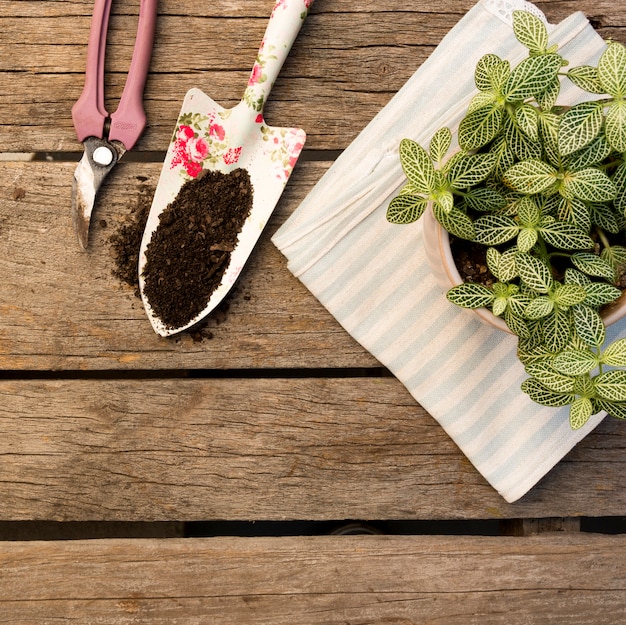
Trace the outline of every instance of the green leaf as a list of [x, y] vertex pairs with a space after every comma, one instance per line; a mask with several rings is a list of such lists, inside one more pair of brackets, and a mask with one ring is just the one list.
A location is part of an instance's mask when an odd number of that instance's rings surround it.
[[622, 295], [622, 290], [609, 284], [600, 282], [591, 282], [584, 287], [587, 295], [584, 301], [587, 306], [598, 307], [612, 302]]
[[418, 143], [410, 139], [404, 139], [400, 140], [399, 153], [402, 167], [409, 181], [418, 193], [430, 194], [435, 188], [435, 171], [433, 163], [428, 154]]
[[621, 43], [615, 42], [611, 42], [598, 61], [597, 69], [599, 81], [607, 93], [615, 98], [624, 98], [626, 95], [626, 49]]
[[584, 273], [588, 275], [605, 278], [612, 281], [614, 277], [614, 270], [610, 263], [596, 255], [589, 252], [578, 252], [571, 255], [571, 260], [575, 267]]
[[518, 160], [541, 159], [541, 146], [539, 142], [530, 138], [522, 130], [511, 114], [507, 114], [504, 118], [503, 125], [505, 138], [508, 145]]
[[590, 399], [585, 397], [579, 397], [571, 404], [569, 416], [570, 426], [573, 431], [581, 428], [587, 423], [589, 419], [594, 413], [593, 405]]
[[543, 21], [528, 11], [516, 10], [512, 12], [513, 22], [513, 28], [516, 38], [533, 53], [544, 53], [548, 44], [548, 36], [547, 29]]
[[517, 247], [520, 252], [528, 252], [534, 247], [538, 240], [538, 233], [537, 229], [530, 227], [525, 227], [520, 230], [517, 240]]
[[579, 338], [591, 347], [600, 347], [606, 338], [606, 330], [603, 322], [598, 312], [592, 308], [583, 305], [573, 307], [573, 311], [574, 327]]
[[596, 94], [605, 94], [606, 92], [599, 80], [598, 75], [597, 68], [590, 66], [580, 66], [569, 69], [567, 75], [571, 82], [580, 88], [588, 92]]
[[515, 258], [517, 270], [522, 282], [534, 291], [538, 293], [547, 294], [553, 286], [553, 280], [550, 269], [545, 262], [526, 253], [518, 253]]
[[525, 369], [528, 374], [542, 384], [546, 388], [550, 390], [562, 393], [572, 393], [574, 389], [574, 377], [565, 375], [557, 371], [547, 362], [538, 361], [526, 365]]
[[576, 269], [567, 268], [565, 272], [565, 284], [574, 284], [579, 285], [587, 289], [587, 286], [591, 284], [590, 278]]
[[458, 138], [460, 146], [465, 150], [472, 150], [477, 149], [485, 145], [494, 138], [500, 129], [502, 122], [502, 110], [494, 104], [485, 106], [468, 113], [461, 122], [458, 131]]
[[523, 319], [513, 312], [509, 305], [505, 311], [504, 318], [509, 329], [517, 336], [523, 339], [529, 338], [530, 334], [528, 327]]
[[562, 184], [562, 188], [564, 195], [590, 202], [601, 202], [613, 200], [617, 194], [616, 186], [606, 174], [597, 168], [592, 167], [573, 172], [569, 172], [564, 178]]
[[529, 378], [522, 383], [521, 387], [522, 391], [529, 395], [532, 400], [538, 404], [550, 407], [561, 407], [572, 403], [576, 399], [574, 395], [565, 393], [559, 393], [546, 388], [533, 378]]
[[521, 224], [527, 227], [532, 227], [540, 225], [542, 214], [541, 209], [533, 197], [525, 196], [518, 202], [518, 215]]
[[505, 173], [504, 178], [504, 182], [509, 186], [518, 192], [530, 195], [544, 191], [554, 184], [557, 179], [557, 170], [541, 160], [534, 159], [519, 162], [508, 169]]
[[536, 108], [528, 104], [523, 104], [517, 108], [515, 114], [515, 120], [519, 128], [533, 141], [538, 141], [539, 137], [538, 128], [539, 118], [538, 113]]
[[596, 138], [599, 134], [604, 120], [603, 111], [603, 105], [598, 102], [584, 102], [574, 106], [562, 115], [559, 131], [559, 149], [562, 155], [567, 155], [577, 151], [584, 147]]
[[614, 273], [613, 280], [615, 280], [617, 276], [626, 264], [626, 247], [614, 245], [603, 249], [601, 253], [601, 258], [607, 262], [612, 268]]
[[524, 316], [528, 319], [534, 320], [544, 318], [553, 312], [554, 308], [554, 302], [546, 296], [540, 296], [531, 300], [524, 312]]
[[580, 150], [571, 155], [569, 161], [568, 169], [573, 172], [600, 164], [611, 153], [611, 147], [603, 134], [601, 134], [589, 144]]
[[560, 351], [567, 346], [571, 338], [571, 316], [569, 311], [562, 311], [555, 307], [554, 314], [550, 315], [542, 320], [543, 338], [544, 343], [549, 350], [555, 353]]
[[613, 402], [619, 402], [626, 401], [626, 371], [622, 370], [611, 370], [597, 376], [594, 381], [595, 390], [600, 398]]
[[607, 412], [611, 417], [622, 419], [626, 419], [626, 402], [610, 402], [602, 399], [596, 398], [596, 404], [599, 409]]
[[556, 104], [561, 88], [561, 83], [557, 75], [551, 82], [543, 93], [535, 96], [537, 102], [543, 111], [551, 111]]
[[474, 283], [465, 283], [452, 287], [447, 293], [447, 299], [458, 306], [465, 308], [473, 309], [487, 306], [491, 304], [495, 298], [493, 292], [488, 288], [483, 285]]
[[626, 162], [622, 162], [614, 173], [612, 179], [616, 187], [617, 194], [614, 203], [616, 210], [620, 212], [622, 216], [626, 216]]
[[464, 199], [468, 207], [480, 212], [495, 212], [500, 210], [506, 206], [506, 201], [500, 193], [494, 189], [480, 186], [466, 191]]
[[567, 308], [583, 302], [587, 298], [587, 293], [584, 287], [573, 284], [567, 284], [563, 285], [557, 284], [554, 290], [553, 295], [554, 302], [561, 308]]
[[387, 210], [386, 217], [390, 223], [399, 224], [407, 224], [415, 222], [423, 213], [427, 205], [428, 201], [424, 198], [418, 196], [406, 195], [397, 195], [390, 203]]
[[619, 100], [610, 105], [605, 122], [605, 127], [606, 139], [613, 149], [619, 152], [626, 152], [626, 102], [623, 100]]
[[551, 245], [559, 249], [573, 250], [575, 249], [582, 250], [594, 248], [594, 242], [586, 233], [576, 226], [572, 224], [557, 222], [553, 222], [540, 227], [539, 231], [543, 238]]
[[557, 54], [543, 54], [538, 56], [531, 56], [521, 61], [512, 71], [503, 89], [503, 94], [509, 102], [519, 101], [543, 93], [556, 76], [562, 65], [562, 57]]
[[434, 198], [435, 205], [442, 209], [445, 213], [449, 214], [453, 210], [454, 206], [454, 197], [451, 191], [445, 190], [445, 191], [437, 193]]
[[494, 167], [496, 160], [495, 154], [483, 153], [466, 156], [456, 160], [454, 164], [450, 169], [448, 173], [448, 180], [451, 186], [458, 189], [465, 189], [476, 185], [487, 177]]
[[626, 367], [626, 338], [618, 339], [609, 345], [603, 352], [600, 360], [604, 364], [617, 367]]
[[564, 350], [555, 356], [553, 363], [553, 367], [560, 373], [570, 376], [580, 376], [588, 373], [598, 366], [598, 361], [594, 354], [587, 350]]
[[475, 236], [475, 231], [474, 224], [470, 218], [464, 213], [457, 209], [453, 208], [447, 212], [438, 204], [433, 204], [433, 214], [446, 231], [453, 235], [466, 240], [474, 240]]
[[491, 92], [498, 93], [501, 89], [510, 74], [510, 65], [508, 61], [502, 59], [494, 54], [485, 54], [477, 63], [474, 76], [476, 87], [483, 92]]
[[517, 223], [510, 217], [499, 215], [485, 215], [477, 219], [474, 223], [476, 231], [475, 240], [484, 245], [493, 246], [501, 244], [514, 238], [518, 233], [520, 229]]
[[447, 153], [450, 148], [452, 137], [452, 133], [450, 129], [446, 127], [442, 127], [432, 137], [429, 148], [432, 161], [436, 163], [442, 163], [444, 160]]
[[614, 212], [613, 208], [602, 203], [594, 203], [582, 204], [588, 208], [590, 221], [604, 230], [614, 234], [618, 234], [620, 230], [620, 224], [618, 221], [618, 215]]

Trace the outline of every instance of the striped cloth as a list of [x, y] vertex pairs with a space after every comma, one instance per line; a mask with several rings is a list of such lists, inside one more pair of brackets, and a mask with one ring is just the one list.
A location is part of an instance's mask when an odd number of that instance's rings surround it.
[[[522, 0], [481, 0], [458, 22], [423, 65], [340, 156], [271, 240], [288, 259], [288, 266], [348, 332], [394, 374], [440, 424], [478, 470], [506, 501], [512, 502], [523, 496], [579, 441], [601, 421], [604, 415], [596, 415], [579, 431], [570, 430], [567, 409], [543, 408], [533, 403], [519, 388], [526, 375], [516, 357], [516, 338], [480, 324], [472, 313], [450, 304], [430, 273], [423, 248], [421, 220], [410, 226], [389, 225], [385, 217], [387, 205], [405, 181], [398, 158], [398, 143], [407, 136], [426, 146], [435, 131], [442, 126], [457, 127], [475, 90], [472, 71], [480, 56], [492, 51], [515, 64], [528, 54], [511, 33], [511, 12]], [[559, 51], [575, 65], [595, 63], [606, 46], [581, 13], [576, 13], [557, 25], [549, 25], [550, 43], [559, 43]], [[560, 103], [580, 97], [580, 90], [564, 87]], [[610, 330], [610, 339], [626, 334], [625, 327]], [[522, 3], [535, 14], [540, 13], [534, 6]]]

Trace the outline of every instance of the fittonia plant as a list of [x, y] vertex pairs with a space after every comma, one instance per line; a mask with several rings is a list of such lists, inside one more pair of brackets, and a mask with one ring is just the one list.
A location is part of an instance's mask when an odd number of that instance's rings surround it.
[[[446, 296], [452, 303], [468, 308], [486, 307], [502, 318], [518, 339], [518, 356], [530, 376], [521, 387], [536, 403], [553, 407], [570, 406], [570, 427], [579, 428], [594, 414], [603, 411], [626, 420], [626, 338], [605, 346], [606, 329], [601, 316], [602, 307], [616, 300], [623, 293], [616, 285], [626, 266], [626, 47], [611, 40], [596, 66], [571, 67], [554, 46], [549, 46], [545, 23], [526, 11], [513, 13], [514, 34], [530, 53], [516, 67], [492, 53], [482, 57], [475, 68], [476, 93], [457, 131], [459, 150], [449, 156], [453, 135], [447, 127], [436, 131], [427, 150], [408, 138], [400, 142], [400, 160], [408, 181], [388, 207], [387, 220], [401, 225], [416, 221], [430, 203], [436, 220], [454, 237], [475, 242], [485, 247], [486, 263], [494, 278], [490, 285], [467, 282], [451, 289]], [[595, 98], [573, 106], [557, 105], [561, 80], [568, 80]]]

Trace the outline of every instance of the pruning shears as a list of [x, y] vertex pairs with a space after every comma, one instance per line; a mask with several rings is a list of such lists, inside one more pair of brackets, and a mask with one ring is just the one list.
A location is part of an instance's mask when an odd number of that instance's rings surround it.
[[84, 251], [87, 247], [90, 220], [99, 188], [106, 177], [126, 152], [133, 147], [145, 128], [146, 116], [143, 105], [143, 94], [151, 58], [157, 14], [157, 0], [141, 0], [137, 33], [129, 72], [117, 110], [110, 116], [104, 107], [104, 72], [107, 31], [112, 0], [95, 0], [88, 45], [84, 90], [72, 109], [72, 116], [78, 140], [83, 143], [84, 153], [74, 173], [72, 196], [72, 213], [74, 226], [79, 243]]

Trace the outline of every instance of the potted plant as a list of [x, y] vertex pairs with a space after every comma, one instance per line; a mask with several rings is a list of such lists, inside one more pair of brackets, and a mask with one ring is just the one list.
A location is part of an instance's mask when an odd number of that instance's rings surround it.
[[[579, 429], [592, 415], [602, 411], [626, 419], [626, 338], [605, 346], [607, 318], [604, 312], [622, 296], [621, 283], [626, 266], [626, 47], [611, 41], [596, 66], [571, 67], [554, 46], [549, 47], [545, 23], [527, 11], [513, 13], [514, 35], [530, 52], [516, 67], [492, 53], [482, 57], [474, 70], [477, 90], [456, 132], [459, 148], [451, 151], [453, 132], [446, 127], [436, 131], [427, 150], [408, 138], [400, 142], [400, 160], [408, 181], [388, 206], [387, 219], [394, 224], [414, 223], [427, 209], [433, 222], [447, 237], [480, 253], [487, 268], [487, 279], [480, 281], [467, 276], [447, 293], [448, 300], [464, 308], [481, 309], [518, 337], [518, 356], [529, 375], [521, 389], [539, 404], [556, 407], [570, 405], [570, 427]], [[587, 93], [590, 100], [570, 107], [557, 104], [561, 80], [569, 80]]]

